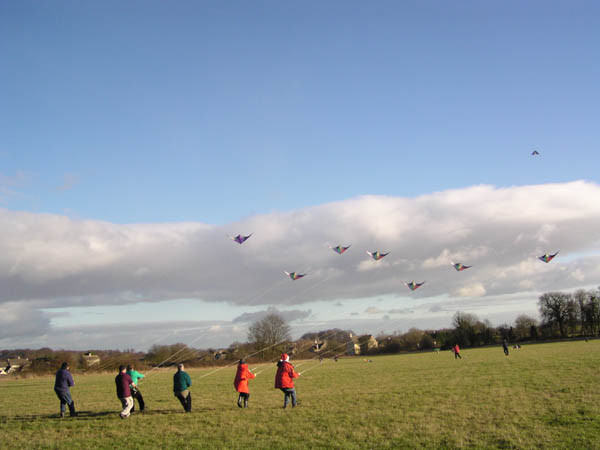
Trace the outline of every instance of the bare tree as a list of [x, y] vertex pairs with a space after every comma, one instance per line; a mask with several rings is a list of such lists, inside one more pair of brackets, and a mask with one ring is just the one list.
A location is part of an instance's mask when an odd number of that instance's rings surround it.
[[542, 319], [546, 324], [558, 326], [561, 337], [566, 337], [567, 333], [567, 327], [570, 315], [570, 306], [569, 302], [572, 298], [569, 294], [558, 292], [551, 292], [541, 295], [538, 302]]
[[248, 339], [255, 347], [256, 351], [260, 351], [263, 357], [267, 356], [270, 357], [282, 351], [285, 351], [286, 345], [291, 339], [290, 334], [290, 326], [284, 321], [282, 317], [276, 314], [271, 314], [256, 322], [249, 326], [248, 335]]
[[534, 318], [525, 314], [520, 314], [515, 320], [515, 332], [518, 339], [523, 340], [534, 337], [531, 332], [534, 327], [537, 327], [537, 319]]

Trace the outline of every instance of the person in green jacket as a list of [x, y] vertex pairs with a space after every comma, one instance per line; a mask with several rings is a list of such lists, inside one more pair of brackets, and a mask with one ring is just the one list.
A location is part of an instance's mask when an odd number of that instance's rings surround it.
[[[133, 399], [137, 399], [139, 403], [139, 408], [140, 412], [143, 412], [145, 408], [145, 403], [142, 395], [138, 385], [138, 380], [145, 377], [144, 375], [135, 370], [133, 365], [127, 365], [127, 373], [131, 378], [134, 383], [130, 386]], [[135, 401], [134, 405], [130, 412], [133, 413], [135, 409]]]
[[187, 413], [191, 412], [192, 405], [192, 401], [191, 392], [188, 390], [192, 383], [190, 376], [184, 371], [184, 365], [180, 363], [177, 367], [178, 369], [173, 378], [174, 385], [173, 390], [174, 390], [174, 394], [179, 400], [184, 408], [185, 412]]

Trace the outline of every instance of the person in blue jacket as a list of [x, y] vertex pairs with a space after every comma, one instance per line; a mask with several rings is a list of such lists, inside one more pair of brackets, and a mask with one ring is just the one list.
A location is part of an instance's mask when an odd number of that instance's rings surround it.
[[67, 362], [63, 362], [60, 368], [56, 373], [54, 388], [56, 394], [60, 401], [60, 416], [62, 419], [65, 415], [67, 405], [68, 405], [71, 417], [77, 416], [76, 415], [75, 405], [70, 392], [70, 387], [74, 386], [74, 380], [69, 370], [69, 366]]

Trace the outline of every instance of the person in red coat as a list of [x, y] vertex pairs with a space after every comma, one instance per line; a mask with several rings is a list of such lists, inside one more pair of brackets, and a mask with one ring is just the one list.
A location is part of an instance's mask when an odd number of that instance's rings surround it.
[[282, 354], [280, 360], [277, 364], [277, 371], [275, 379], [275, 387], [281, 390], [284, 394], [284, 403], [283, 408], [285, 409], [288, 403], [288, 399], [291, 399], [292, 407], [297, 406], [297, 399], [293, 379], [299, 377], [299, 375], [294, 369], [293, 365], [289, 361], [289, 356], [286, 354]]
[[249, 370], [248, 366], [243, 359], [240, 359], [237, 369], [237, 372], [234, 381], [234, 386], [239, 395], [237, 403], [240, 408], [247, 408], [250, 395], [248, 385], [248, 380], [255, 378], [256, 375]]
[[455, 355], [455, 359], [462, 359], [460, 353], [460, 349], [458, 344], [456, 343], [453, 347], [453, 351]]

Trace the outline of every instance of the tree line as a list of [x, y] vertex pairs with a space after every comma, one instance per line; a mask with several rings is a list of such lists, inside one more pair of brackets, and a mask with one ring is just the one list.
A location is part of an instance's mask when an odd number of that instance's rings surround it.
[[525, 314], [519, 315], [512, 324], [492, 325], [488, 319], [482, 320], [474, 314], [459, 311], [454, 314], [451, 327], [433, 330], [410, 329], [404, 333], [382, 334], [375, 336], [379, 346], [373, 347], [365, 345], [370, 335], [356, 336], [352, 330], [329, 329], [305, 334], [296, 340], [292, 340], [290, 327], [278, 314], [271, 314], [249, 326], [246, 342], [235, 342], [225, 349], [206, 348], [202, 349], [189, 347], [183, 343], [152, 346], [147, 352], [108, 350], [92, 351], [101, 358], [98, 364], [91, 366], [87, 364], [82, 352], [66, 350], [55, 351], [48, 348], [36, 349], [0, 350], [0, 363], [9, 358], [29, 358], [28, 372], [45, 373], [53, 371], [65, 360], [75, 371], [114, 371], [119, 365], [133, 363], [140, 369], [172, 366], [181, 362], [191, 366], [201, 366], [227, 364], [242, 358], [257, 362], [273, 360], [282, 352], [294, 353], [295, 358], [313, 358], [317, 355], [331, 357], [345, 353], [347, 344], [353, 339], [358, 343], [363, 354], [391, 353], [445, 349], [457, 344], [463, 348], [499, 344], [505, 339], [511, 343], [579, 337], [591, 337], [600, 335], [600, 288], [593, 290], [579, 290], [572, 293], [550, 292], [542, 294], [538, 299], [539, 319]]

